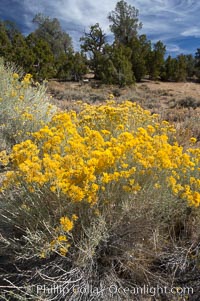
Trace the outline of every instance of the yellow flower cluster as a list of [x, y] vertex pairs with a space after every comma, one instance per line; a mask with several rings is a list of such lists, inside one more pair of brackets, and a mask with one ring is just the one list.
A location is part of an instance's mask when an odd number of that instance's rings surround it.
[[70, 233], [72, 230], [74, 226], [74, 221], [75, 221], [79, 218], [74, 214], [70, 220], [67, 216], [60, 217], [60, 224], [55, 230], [56, 234], [55, 237], [45, 249], [41, 252], [40, 257], [42, 258], [46, 258], [48, 254], [49, 253], [53, 252], [57, 252], [61, 255], [65, 257], [71, 245], [67, 236], [66, 235]]
[[186, 199], [190, 205], [199, 206], [200, 202], [200, 185], [199, 180], [200, 149], [190, 149], [185, 152], [182, 147], [177, 144], [175, 137], [175, 128], [167, 122], [159, 122], [158, 116], [142, 109], [138, 104], [127, 101], [117, 105], [114, 101], [110, 101], [106, 104], [95, 106], [79, 103], [77, 112], [62, 112], [55, 115], [49, 124], [33, 134], [33, 139], [14, 146], [11, 158], [15, 167], [15, 176], [30, 185], [40, 188], [44, 185], [57, 195], [64, 194], [71, 203], [84, 201], [92, 205], [100, 203], [107, 197], [112, 198], [114, 191], [121, 191], [130, 195], [139, 193], [151, 180], [152, 189], [158, 190], [167, 185], [172, 194], [180, 198]]
[[72, 230], [73, 226], [74, 226], [73, 221], [71, 221], [68, 217], [64, 216], [66, 217], [61, 217], [60, 220], [60, 224], [62, 228], [65, 232], [68, 232]]
[[17, 73], [13, 73], [13, 78], [14, 80], [18, 80], [19, 79], [19, 75]]
[[31, 84], [32, 75], [28, 73], [28, 74], [25, 75], [22, 81], [22, 84], [27, 85]]
[[9, 156], [6, 152], [5, 150], [4, 150], [0, 152], [0, 164], [4, 165], [2, 166], [7, 166], [9, 162]]

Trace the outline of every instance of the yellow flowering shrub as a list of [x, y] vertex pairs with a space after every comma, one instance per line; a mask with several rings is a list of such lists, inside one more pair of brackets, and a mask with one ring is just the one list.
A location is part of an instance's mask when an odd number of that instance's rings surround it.
[[10, 67], [5, 67], [3, 60], [0, 59], [0, 132], [0, 138], [4, 143], [6, 148], [9, 149], [13, 145], [29, 138], [30, 137], [30, 133], [36, 131], [46, 123], [50, 121], [51, 118], [56, 111], [56, 107], [50, 104], [46, 93], [46, 89], [44, 84], [33, 86], [33, 83], [31, 74], [22, 75], [17, 73]]
[[0, 154], [0, 164], [4, 166], [7, 166], [9, 162], [9, 157], [5, 150], [3, 151], [1, 151]]
[[50, 243], [45, 246], [40, 254], [41, 259], [42, 258], [46, 258], [50, 252], [57, 252], [61, 255], [65, 257], [71, 245], [68, 237], [70, 234], [70, 233], [74, 227], [74, 221], [75, 221], [79, 218], [75, 215], [72, 215], [72, 218], [70, 219], [66, 216], [61, 217], [60, 220], [59, 226], [56, 227], [54, 232], [54, 238]]
[[[100, 213], [104, 210], [120, 209], [124, 200], [129, 199], [130, 201], [136, 198], [148, 188], [158, 193], [166, 190], [178, 201], [182, 199], [187, 201], [190, 206], [200, 206], [200, 182], [199, 178], [200, 162], [200, 149], [189, 149], [185, 151], [176, 142], [174, 127], [167, 122], [160, 122], [157, 115], [152, 115], [135, 103], [127, 101], [117, 105], [114, 101], [110, 101], [106, 104], [94, 106], [78, 103], [77, 113], [73, 111], [56, 113], [48, 124], [32, 134], [32, 138], [14, 146], [10, 158], [13, 164], [14, 173], [4, 182], [4, 189], [9, 188], [9, 183], [16, 186], [25, 185], [32, 193], [40, 191], [45, 188], [58, 198], [66, 199], [63, 204], [63, 213], [69, 204], [73, 204], [74, 214], [78, 213], [76, 208], [87, 205], [86, 210], [90, 210], [94, 216], [96, 211]], [[66, 254], [70, 244], [65, 232], [73, 231], [74, 225], [73, 220], [64, 215], [60, 219], [60, 231], [58, 236], [54, 241], [52, 250], [59, 250], [62, 255]], [[64, 242], [60, 248], [60, 241]]]

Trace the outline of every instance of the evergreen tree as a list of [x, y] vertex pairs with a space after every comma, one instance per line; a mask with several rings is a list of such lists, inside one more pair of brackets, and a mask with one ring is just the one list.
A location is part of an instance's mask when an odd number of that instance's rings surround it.
[[32, 52], [33, 56], [33, 63], [30, 67], [30, 71], [34, 76], [37, 80], [46, 79], [50, 78], [55, 75], [56, 69], [55, 71], [54, 64], [54, 57], [49, 45], [44, 39], [38, 38], [36, 34], [35, 33], [31, 33], [26, 39], [27, 44]]
[[12, 21], [6, 20], [5, 22], [4, 20], [4, 24], [6, 31], [7, 35], [11, 43], [13, 43], [14, 38], [15, 40], [16, 35], [22, 35], [16, 24], [17, 23], [15, 23]]
[[0, 55], [4, 57], [6, 61], [13, 62], [18, 66], [22, 67], [25, 72], [29, 72], [31, 66], [33, 62], [33, 58], [28, 46], [24, 37], [18, 29], [15, 23], [14, 23], [10, 21], [1, 21], [0, 24]]
[[0, 21], [0, 56], [4, 57], [5, 58], [9, 58], [10, 53], [12, 45], [11, 46], [11, 41], [10, 41], [6, 31], [5, 25], [3, 21]]
[[192, 78], [195, 74], [195, 59], [192, 54], [187, 55], [185, 56], [186, 62], [187, 77], [190, 78]]
[[34, 32], [37, 37], [41, 39], [46, 41], [50, 46], [50, 48], [53, 54], [55, 59], [61, 55], [63, 53], [67, 53], [67, 52], [72, 50], [72, 40], [70, 36], [65, 32], [63, 31], [59, 22], [56, 18], [50, 19], [52, 18], [42, 15], [44, 14], [39, 13], [34, 17], [33, 22], [33, 23], [37, 24], [38, 28]]
[[111, 31], [114, 35], [115, 39], [115, 41], [124, 45], [127, 45], [133, 37], [136, 37], [138, 33], [138, 30], [142, 28], [142, 24], [143, 23], [139, 22], [138, 16], [139, 12], [134, 6], [128, 5], [124, 0], [120, 0], [122, 1], [117, 2], [115, 9], [115, 10], [110, 13], [109, 12], [108, 18], [111, 23], [110, 27]]
[[132, 69], [135, 77], [137, 81], [141, 81], [141, 80], [147, 73], [147, 59], [149, 54], [151, 50], [151, 45], [150, 41], [147, 41], [146, 35], [140, 35], [142, 36], [132, 38], [132, 39], [129, 44], [129, 48], [130, 47], [132, 52], [131, 57]]
[[176, 58], [175, 73], [175, 81], [179, 81], [183, 82], [181, 81], [186, 81], [187, 75], [187, 66], [186, 59], [185, 55], [182, 54], [180, 55]]
[[87, 61], [86, 55], [85, 57], [83, 54], [84, 53], [76, 52], [73, 56], [73, 64], [71, 69], [72, 79], [76, 80], [74, 81], [79, 81], [82, 77], [82, 76], [88, 72]]
[[90, 27], [90, 31], [89, 32], [84, 34], [84, 36], [80, 38], [81, 43], [82, 41], [81, 48], [84, 52], [89, 54], [90, 58], [90, 67], [93, 71], [94, 69], [95, 77], [96, 79], [100, 78], [99, 69], [102, 60], [102, 56], [104, 53], [104, 48], [106, 45], [106, 36], [102, 29], [101, 28], [97, 22], [96, 24]]
[[161, 76], [162, 78], [162, 80], [170, 80], [178, 82], [182, 81], [186, 81], [186, 80], [188, 76], [188, 70], [189, 66], [188, 63], [187, 58], [185, 55], [181, 54], [175, 58], [173, 58], [170, 56], [169, 55], [165, 62], [165, 66], [164, 71]]
[[154, 80], [159, 79], [164, 68], [164, 64], [165, 62], [164, 58], [166, 50], [166, 46], [160, 41], [158, 41], [158, 42], [154, 44], [153, 50], [149, 53], [148, 57], [148, 61], [147, 66], [148, 64], [148, 70], [150, 78]]
[[198, 48], [195, 54], [195, 74], [199, 81], [200, 79], [200, 48]]
[[132, 70], [132, 65], [130, 61], [131, 53], [132, 52], [128, 50], [130, 49], [121, 45], [118, 47], [119, 46], [114, 47], [113, 56], [113, 62], [117, 72], [116, 74], [117, 84], [121, 87], [123, 86], [132, 84], [135, 80]]
[[161, 74], [161, 79], [165, 81], [171, 81], [175, 80], [175, 73], [176, 63], [176, 59], [175, 59], [170, 56], [168, 56], [165, 62], [164, 68]]
[[12, 48], [10, 53], [9, 60], [13, 62], [18, 66], [21, 66], [25, 72], [30, 73], [32, 69], [32, 65], [34, 64], [34, 55], [33, 53], [27, 44], [26, 41], [25, 37], [19, 32], [20, 33], [15, 33], [15, 34], [12, 39]]
[[120, 87], [133, 84], [135, 82], [135, 78], [132, 71], [132, 65], [130, 61], [131, 53], [131, 52], [130, 48], [126, 47], [121, 44], [122, 45], [117, 45], [113, 44], [112, 46], [107, 46], [105, 49], [105, 54], [102, 58], [101, 67], [101, 73], [100, 71], [102, 81], [105, 83], [110, 84], [116, 84]]
[[61, 57], [60, 58], [61, 62], [59, 66], [59, 68], [57, 68], [57, 77], [60, 79], [68, 80], [72, 80], [79, 81], [85, 73], [87, 73], [88, 70], [87, 65], [87, 60], [83, 53], [75, 52], [68, 52], [70, 53], [64, 55]]

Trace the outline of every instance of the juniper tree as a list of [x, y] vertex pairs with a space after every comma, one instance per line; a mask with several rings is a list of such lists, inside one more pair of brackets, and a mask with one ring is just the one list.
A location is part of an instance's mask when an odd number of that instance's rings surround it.
[[68, 33], [62, 30], [61, 26], [57, 18], [55, 18], [51, 19], [51, 18], [40, 13], [34, 17], [33, 21], [38, 27], [34, 32], [37, 37], [46, 41], [50, 46], [50, 47], [55, 59], [62, 53], [66, 53], [72, 49], [72, 40]]
[[104, 53], [104, 49], [106, 45], [106, 36], [105, 34], [99, 25], [99, 23], [95, 23], [97, 24], [91, 26], [89, 32], [85, 32], [83, 37], [80, 38], [81, 43], [82, 41], [81, 48], [82, 50], [89, 55], [90, 59], [90, 66], [94, 71], [96, 79], [97, 78], [99, 78], [99, 67], [102, 61], [102, 56]]
[[124, 0], [120, 0], [122, 1], [117, 2], [115, 9], [115, 10], [110, 13], [109, 12], [108, 18], [111, 23], [110, 27], [111, 31], [114, 35], [115, 39], [115, 41], [120, 43], [124, 45], [127, 45], [133, 37], [136, 37], [138, 33], [138, 30], [142, 28], [142, 23], [138, 21], [140, 20], [138, 19], [139, 11], [134, 6], [128, 5]]

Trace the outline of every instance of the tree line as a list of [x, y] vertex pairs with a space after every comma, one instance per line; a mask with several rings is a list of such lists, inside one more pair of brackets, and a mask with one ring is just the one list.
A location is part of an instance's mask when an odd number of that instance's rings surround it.
[[103, 31], [99, 23], [92, 25], [83, 35], [80, 39], [80, 51], [74, 51], [71, 38], [68, 33], [63, 30], [57, 18], [51, 18], [42, 14], [37, 14], [32, 21], [36, 25], [36, 29], [27, 36], [24, 36], [13, 22], [0, 20], [0, 56], [4, 57], [5, 61], [13, 62], [17, 65], [22, 67], [25, 72], [31, 73], [36, 80], [40, 80], [54, 78], [65, 80], [80, 80], [84, 74], [91, 70], [93, 71], [96, 79], [108, 84], [116, 84], [120, 86], [129, 85], [147, 76], [151, 79], [155, 80], [174, 81], [185, 81], [190, 78], [194, 78], [200, 79], [200, 49], [197, 50], [195, 55], [187, 55], [181, 54], [174, 58], [170, 56], [166, 57], [166, 47], [161, 40], [153, 44], [145, 34], [140, 35], [139, 30], [143, 27], [138, 17], [139, 13], [137, 9], [123, 0], [116, 3], [115, 9], [108, 14], [108, 19], [110, 23], [110, 31], [114, 34], [114, 39], [112, 43], [108, 43], [108, 37]]

